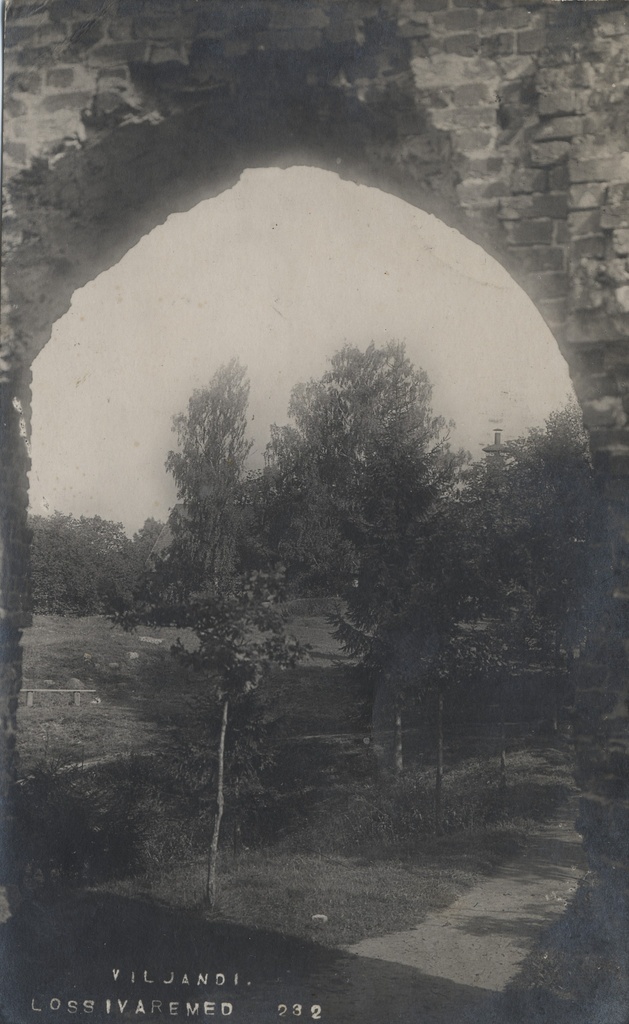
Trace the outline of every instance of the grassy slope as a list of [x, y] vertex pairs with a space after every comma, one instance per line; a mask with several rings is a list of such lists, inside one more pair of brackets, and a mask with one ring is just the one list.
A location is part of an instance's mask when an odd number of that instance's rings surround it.
[[[22, 694], [19, 720], [21, 765], [25, 768], [35, 760], [85, 760], [154, 750], [165, 738], [158, 727], [165, 721], [180, 689], [177, 667], [165, 651], [171, 641], [163, 630], [164, 644], [159, 646], [142, 643], [139, 638], [114, 628], [102, 617], [75, 618], [36, 616], [33, 627], [24, 636], [24, 686], [68, 688], [71, 679], [79, 679], [84, 688], [96, 690], [96, 694], [83, 696], [80, 706], [74, 707], [70, 694], [35, 694], [33, 707], [27, 708]], [[100, 697], [100, 704], [90, 703], [94, 696]], [[153, 631], [146, 630], [140, 635], [155, 635]]]
[[[168, 650], [177, 635], [176, 630], [143, 628], [135, 634], [127, 634], [101, 617], [74, 618], [55, 616], [35, 616], [34, 626], [24, 635], [24, 686], [60, 688], [78, 685], [69, 681], [76, 678], [85, 689], [96, 689], [96, 694], [83, 697], [80, 707], [73, 706], [71, 694], [36, 694], [33, 708], [27, 708], [22, 694], [20, 717], [20, 746], [23, 763], [42, 757], [57, 758], [83, 756], [87, 759], [148, 751], [167, 741], [169, 726], [185, 713], [184, 697], [195, 688]], [[354, 730], [365, 724], [364, 700], [347, 677], [347, 663], [328, 630], [324, 616], [293, 619], [289, 629], [301, 640], [312, 645], [311, 657], [296, 669], [282, 674], [269, 684], [267, 698], [285, 721], [286, 735], [320, 734]], [[161, 645], [143, 642], [142, 637], [163, 640]], [[91, 704], [92, 695], [100, 698], [101, 704]], [[313, 686], [317, 691], [317, 702], [312, 701]]]

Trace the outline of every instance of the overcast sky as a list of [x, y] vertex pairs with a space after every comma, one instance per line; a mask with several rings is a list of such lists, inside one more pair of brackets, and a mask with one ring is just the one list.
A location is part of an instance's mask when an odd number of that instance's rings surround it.
[[433, 384], [433, 410], [457, 422], [451, 438], [477, 456], [497, 425], [504, 428], [504, 438], [519, 436], [565, 402], [571, 390], [565, 362], [537, 310], [499, 265], [478, 247], [430, 216], [378, 190], [343, 181], [330, 172], [297, 168], [246, 171], [237, 186], [183, 214], [175, 214], [139, 242], [117, 265], [74, 294], [71, 309], [54, 327], [52, 339], [34, 363], [31, 507], [36, 514], [58, 510], [122, 521], [128, 531], [136, 530], [149, 515], [164, 519], [176, 496], [163, 462], [176, 437], [170, 430], [172, 415], [185, 409], [192, 390], [206, 384], [220, 364], [237, 355], [248, 368], [251, 381], [250, 426], [259, 464], [271, 422], [284, 423], [291, 386], [325, 371], [327, 358], [346, 341], [361, 346], [390, 339], [404, 340], [412, 361], [426, 370]]

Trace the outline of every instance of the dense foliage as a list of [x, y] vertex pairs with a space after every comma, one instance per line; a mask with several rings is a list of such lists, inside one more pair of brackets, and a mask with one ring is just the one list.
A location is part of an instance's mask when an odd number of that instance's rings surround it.
[[[58, 515], [34, 520], [33, 585], [36, 609], [77, 614], [127, 608], [128, 614], [193, 630], [200, 642], [194, 657], [205, 659], [203, 670], [213, 681], [235, 679], [234, 672], [285, 660], [283, 625], [277, 619], [272, 630], [280, 646], [264, 653], [256, 637], [265, 633], [259, 622], [241, 631], [245, 595], [254, 594], [248, 614], [267, 615], [270, 597], [263, 598], [260, 585], [279, 578], [291, 598], [324, 595], [336, 600], [335, 634], [387, 700], [399, 731], [403, 702], [432, 704], [432, 693], [448, 706], [469, 706], [468, 690], [482, 702], [504, 702], [519, 671], [533, 667], [553, 672], [557, 707], [569, 697], [571, 659], [586, 639], [592, 578], [606, 569], [589, 563], [590, 539], [602, 518], [579, 411], [571, 406], [552, 415], [546, 424], [475, 463], [450, 448], [447, 426], [431, 409], [431, 386], [425, 372], [412, 366], [401, 343], [359, 348], [347, 344], [335, 354], [321, 377], [293, 388], [286, 426], [273, 425], [263, 472], [248, 472], [247, 408], [250, 383], [237, 359], [220, 368], [206, 387], [193, 392], [186, 411], [172, 421], [179, 443], [165, 462], [177, 485], [178, 501], [165, 531], [151, 519], [131, 541], [116, 523]], [[182, 647], [177, 653], [190, 669], [201, 670]], [[219, 663], [228, 648], [234, 661]]]
[[33, 537], [31, 551], [31, 587], [34, 610], [41, 613], [67, 615], [85, 615], [105, 613], [129, 601], [145, 568], [148, 556], [163, 525], [148, 518], [141, 530], [131, 539], [125, 534], [122, 524], [110, 522], [99, 517], [75, 517], [57, 512], [49, 517], [33, 516], [30, 521]]

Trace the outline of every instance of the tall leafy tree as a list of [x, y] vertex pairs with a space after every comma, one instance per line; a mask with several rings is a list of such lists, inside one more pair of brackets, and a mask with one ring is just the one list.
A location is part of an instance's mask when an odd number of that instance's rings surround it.
[[228, 584], [235, 568], [241, 488], [247, 459], [252, 443], [246, 436], [249, 385], [245, 370], [235, 358], [220, 368], [206, 388], [195, 390], [189, 401], [187, 412], [174, 417], [173, 424], [179, 443], [179, 450], [169, 452], [165, 465], [175, 480], [179, 502], [169, 520], [172, 536], [169, 553], [170, 565], [177, 570], [177, 584], [180, 595]]
[[360, 658], [373, 677], [391, 696], [394, 707], [396, 767], [402, 767], [401, 731], [402, 699], [405, 688], [418, 683], [416, 665], [428, 646], [434, 645], [453, 613], [435, 545], [440, 530], [439, 515], [455, 484], [460, 459], [449, 448], [445, 421], [431, 412], [431, 386], [424, 371], [413, 368], [401, 343], [390, 343], [381, 347], [372, 344], [364, 351], [347, 345], [332, 358], [330, 368], [320, 379], [296, 387], [289, 408], [295, 425], [275, 431], [269, 449], [269, 467], [274, 471], [287, 518], [286, 532], [279, 544], [292, 545], [304, 562], [315, 561], [329, 590], [342, 597], [345, 611], [336, 619], [337, 633], [348, 652]]
[[141, 623], [171, 626], [194, 633], [196, 645], [177, 641], [172, 652], [204, 684], [195, 709], [195, 732], [201, 723], [205, 735], [200, 759], [199, 746], [190, 735], [190, 748], [200, 766], [197, 780], [213, 788], [213, 812], [208, 847], [206, 899], [212, 906], [216, 899], [219, 845], [227, 792], [241, 794], [245, 784], [249, 789], [264, 758], [259, 746], [265, 741], [256, 724], [255, 692], [274, 667], [293, 664], [302, 652], [298, 643], [288, 636], [279, 603], [283, 585], [282, 572], [245, 571], [242, 563], [243, 535], [253, 529], [256, 488], [244, 470], [251, 445], [246, 436], [249, 385], [244, 368], [235, 359], [218, 370], [208, 387], [192, 393], [187, 412], [174, 418], [180, 449], [169, 453], [166, 464], [177, 484], [179, 503], [155, 546], [142, 588], [135, 596], [134, 606], [117, 618], [127, 629]]
[[548, 667], [557, 683], [566, 676], [572, 651], [585, 641], [588, 629], [587, 595], [593, 591], [594, 576], [605, 569], [593, 563], [591, 540], [605, 518], [600, 497], [595, 486], [586, 433], [576, 404], [569, 404], [549, 417], [544, 426], [504, 445], [501, 452], [491, 454], [470, 469], [453, 516], [459, 520], [461, 571], [469, 590], [468, 617], [490, 616], [501, 632], [513, 664], [522, 665], [536, 663]]

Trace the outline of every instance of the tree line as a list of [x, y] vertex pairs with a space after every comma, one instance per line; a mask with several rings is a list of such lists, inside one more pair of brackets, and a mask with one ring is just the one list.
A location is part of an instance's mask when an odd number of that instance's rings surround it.
[[99, 517], [80, 517], [56, 512], [50, 516], [31, 515], [30, 520], [31, 535], [30, 582], [33, 611], [43, 614], [78, 615], [108, 614], [116, 608], [129, 603], [141, 580], [149, 555], [164, 525], [152, 518], [147, 519], [141, 529], [131, 539], [127, 536], [121, 523], [115, 523]]
[[[178, 443], [165, 462], [176, 484], [178, 501], [165, 528], [150, 518], [131, 540], [119, 525], [97, 518], [33, 517], [32, 581], [35, 611], [75, 614], [128, 610], [190, 625], [203, 601], [233, 600], [255, 577], [273, 582], [277, 596], [333, 596], [335, 635], [378, 687], [388, 693], [397, 729], [407, 694], [455, 685], [462, 691], [473, 678], [503, 676], [509, 663], [549, 665], [559, 679], [587, 634], [587, 598], [597, 591], [592, 581], [605, 570], [592, 562], [592, 537], [604, 521], [578, 408], [569, 404], [549, 417], [545, 424], [476, 462], [451, 446], [448, 424], [432, 410], [432, 389], [425, 371], [413, 367], [402, 344], [341, 347], [320, 379], [297, 384], [291, 395], [287, 425], [273, 425], [262, 471], [247, 469], [252, 442], [247, 435], [249, 386], [245, 368], [235, 359], [219, 369], [207, 387], [195, 391], [173, 425]], [[403, 755], [397, 738], [398, 764]]]

